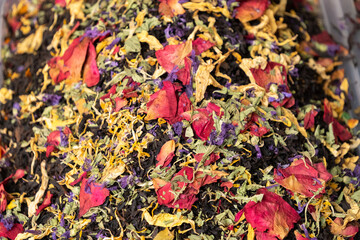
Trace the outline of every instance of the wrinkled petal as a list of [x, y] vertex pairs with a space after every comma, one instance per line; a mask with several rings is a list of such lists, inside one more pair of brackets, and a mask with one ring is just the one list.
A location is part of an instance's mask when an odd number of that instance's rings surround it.
[[355, 236], [358, 232], [359, 230], [358, 223], [356, 222], [348, 223], [344, 228], [343, 224], [344, 220], [341, 218], [337, 218], [331, 223], [330, 228], [331, 233], [335, 235], [339, 235], [345, 237], [351, 237]]
[[56, 146], [60, 145], [61, 139], [61, 135], [60, 131], [56, 130], [58, 131], [54, 131], [49, 134], [47, 138], [47, 143], [52, 145]]
[[333, 129], [334, 135], [340, 139], [342, 141], [347, 141], [351, 139], [352, 138], [352, 134], [341, 124], [333, 117], [329, 101], [326, 98], [324, 101], [324, 113], [323, 118], [324, 122], [328, 124], [332, 123], [333, 125]]
[[159, 11], [161, 15], [164, 15], [168, 17], [172, 17], [176, 16], [180, 14], [184, 14], [185, 12], [185, 11], [180, 3], [179, 2], [178, 4], [179, 0], [159, 0], [160, 2], [159, 7]]
[[157, 162], [156, 166], [165, 166], [169, 165], [172, 159], [175, 155], [174, 153], [175, 149], [175, 141], [173, 140], [171, 140], [167, 142], [162, 146], [160, 151], [156, 158], [158, 162]]
[[280, 85], [287, 84], [287, 76], [285, 68], [282, 64], [277, 63], [273, 62], [269, 62], [266, 67], [265, 69], [257, 68], [252, 68], [250, 69], [255, 80], [257, 85], [258, 85], [264, 88], [269, 89], [271, 83], [274, 83]]
[[313, 127], [315, 123], [315, 117], [317, 116], [318, 112], [315, 110], [314, 109], [310, 110], [310, 111], [306, 113], [304, 120], [304, 127], [305, 129], [309, 129]]
[[42, 203], [38, 208], [36, 211], [36, 215], [35, 213], [36, 217], [44, 208], [48, 207], [51, 203], [51, 201], [53, 194], [50, 193], [50, 191], [48, 191]]
[[209, 41], [203, 39], [199, 37], [192, 42], [192, 46], [195, 52], [195, 55], [199, 55], [203, 52], [206, 51], [215, 45], [216, 44]]
[[[274, 169], [274, 180], [281, 185], [292, 192], [299, 193], [307, 197], [311, 197], [320, 189], [325, 187], [325, 183], [331, 179], [332, 175], [328, 173], [323, 163], [319, 163], [312, 165], [310, 161], [306, 158], [304, 159], [300, 159], [294, 160], [290, 166], [286, 168], [282, 168]], [[321, 192], [322, 193], [326, 192], [324, 188]], [[318, 195], [319, 198], [322, 195]]]
[[18, 234], [24, 232], [23, 226], [22, 225], [18, 223], [14, 224], [12, 228], [9, 230], [7, 230], [3, 223], [0, 222], [0, 237], [4, 237], [9, 239], [11, 240], [15, 240]]
[[239, 19], [243, 23], [251, 21], [257, 19], [262, 16], [269, 5], [269, 1], [267, 0], [242, 0], [244, 1], [240, 1], [239, 8], [238, 6], [235, 10], [235, 18]]
[[115, 100], [115, 110], [113, 111], [117, 112], [119, 111], [128, 104], [128, 101], [126, 99], [118, 97], [117, 97], [113, 100]]
[[159, 118], [163, 118], [167, 120], [171, 120], [172, 119], [176, 116], [177, 110], [177, 102], [175, 90], [174, 86], [171, 82], [167, 81], [163, 81], [163, 88], [152, 95], [151, 94], [150, 100], [147, 104], [147, 115], [144, 120], [151, 120]]
[[257, 203], [253, 201], [247, 203], [244, 208], [244, 212], [246, 219], [257, 232], [266, 232], [272, 236], [277, 237], [281, 239], [285, 238], [288, 233], [293, 227], [296, 222], [301, 219], [297, 212], [284, 200], [280, 196], [276, 194], [271, 192], [264, 188], [257, 190], [257, 194], [263, 194], [263, 198], [262, 201]]

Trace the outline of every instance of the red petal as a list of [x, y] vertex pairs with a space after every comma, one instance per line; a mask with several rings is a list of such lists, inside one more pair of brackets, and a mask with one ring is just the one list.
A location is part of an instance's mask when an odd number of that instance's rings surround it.
[[159, 8], [159, 13], [168, 17], [173, 17], [180, 14], [184, 14], [185, 12], [185, 11], [180, 3], [177, 2], [180, 0], [158, 0], [160, 1]]
[[177, 115], [179, 115], [187, 111], [191, 110], [192, 103], [191, 102], [187, 96], [186, 93], [184, 93], [180, 95], [178, 104]]
[[191, 65], [192, 61], [188, 58], [186, 57], [184, 60], [184, 66], [175, 74], [177, 74], [177, 78], [184, 84], [182, 85], [188, 85], [190, 82], [190, 75]]
[[151, 94], [150, 100], [147, 104], [147, 115], [144, 120], [151, 120], [159, 118], [163, 118], [169, 121], [170, 122], [176, 117], [177, 109], [177, 100], [174, 86], [171, 82], [167, 81], [163, 81], [163, 88], [152, 95]]
[[209, 49], [215, 45], [216, 44], [209, 41], [207, 41], [201, 38], [198, 38], [192, 42], [192, 46], [195, 51], [196, 56], [197, 55], [199, 55], [203, 52]]
[[107, 94], [104, 95], [99, 99], [104, 100], [111, 97], [112, 95], [116, 94], [116, 90], [117, 86], [115, 85], [113, 85], [109, 90]]
[[55, 4], [61, 7], [66, 7], [66, 0], [55, 0]]
[[181, 53], [183, 52], [185, 47], [185, 43], [180, 43], [182, 44], [174, 45], [168, 45], [164, 47], [164, 49], [157, 50], [155, 53], [157, 60], [162, 67], [169, 73], [173, 70], [175, 66], [182, 65], [184, 65], [184, 59], [190, 52], [185, 55], [185, 56]]
[[[82, 217], [90, 208], [102, 205], [105, 201], [107, 199], [105, 198], [109, 196], [109, 190], [105, 188], [100, 184], [97, 184], [93, 182], [89, 183], [88, 184], [88, 179], [83, 178], [81, 185], [80, 194], [79, 199], [80, 197], [80, 206], [79, 217]], [[85, 192], [85, 191], [86, 186], [90, 188], [90, 193]]]
[[95, 85], [99, 83], [100, 77], [99, 71], [98, 69], [96, 59], [96, 51], [94, 45], [90, 42], [89, 44], [87, 57], [84, 66], [84, 81], [88, 87], [96, 86]]
[[[204, 166], [207, 166], [215, 162], [219, 159], [220, 159], [220, 158], [219, 154], [211, 153], [209, 157], [210, 158], [205, 161]], [[197, 162], [200, 162], [202, 159], [204, 155], [204, 153], [198, 153], [200, 154], [196, 154], [194, 157]]]
[[[306, 158], [304, 159], [300, 159], [293, 161], [289, 167], [283, 169], [283, 168], [274, 169], [274, 180], [284, 187], [290, 190], [301, 194], [307, 197], [312, 197], [319, 189], [324, 187], [326, 182], [332, 178], [332, 174], [328, 173], [323, 163], [319, 163], [312, 165], [310, 161]], [[322, 192], [325, 192], [325, 188]]]
[[7, 230], [3, 223], [0, 223], [0, 237], [4, 237], [12, 240], [16, 239], [17, 235], [23, 232], [24, 232], [23, 226], [22, 225], [18, 223], [14, 224], [12, 228], [9, 230]]
[[70, 184], [71, 186], [75, 186], [76, 184], [80, 182], [85, 178], [86, 178], [87, 172], [85, 172], [81, 174], [78, 179], [77, 179], [71, 183]]
[[66, 79], [70, 76], [70, 72], [68, 67], [64, 66], [64, 61], [60, 57], [56, 57], [49, 60], [48, 64], [50, 68], [49, 72], [51, 79], [55, 82], [53, 83], [57, 84]]
[[177, 73], [178, 79], [182, 81], [184, 85], [189, 84], [190, 80], [190, 74], [191, 60], [186, 56], [190, 55], [192, 48], [187, 46], [189, 46], [187, 42], [176, 45], [168, 45], [163, 49], [159, 50], [155, 52], [156, 57], [160, 65], [169, 73], [173, 71], [177, 66], [179, 69]]
[[49, 134], [47, 138], [47, 143], [51, 145], [58, 146], [61, 142], [61, 135], [60, 131], [56, 130], [58, 131], [54, 131]]
[[23, 169], [17, 169], [15, 173], [12, 177], [15, 183], [25, 175], [25, 170]]
[[50, 69], [50, 76], [55, 83], [56, 84], [70, 77], [75, 82], [81, 79], [81, 73], [82, 69], [87, 53], [90, 40], [89, 38], [85, 38], [80, 42], [81, 37], [77, 37], [79, 38], [74, 39], [62, 57], [56, 57], [52, 59], [48, 62]]
[[340, 139], [342, 141], [347, 141], [351, 139], [352, 138], [352, 134], [342, 125], [333, 117], [329, 101], [326, 98], [324, 101], [324, 111], [323, 120], [328, 124], [333, 123], [333, 129], [334, 135]]
[[196, 195], [192, 194], [180, 194], [177, 200], [174, 202], [170, 204], [167, 204], [167, 206], [173, 208], [186, 209], [190, 210], [195, 201], [197, 200]]
[[271, 235], [283, 239], [293, 227], [296, 222], [301, 219], [298, 213], [284, 200], [278, 195], [274, 193], [270, 192], [267, 189], [263, 188], [257, 191], [258, 194], [263, 194], [263, 198], [261, 202], [256, 203], [252, 201], [248, 202], [244, 207], [244, 211], [246, 219], [257, 232], [266, 232]]
[[304, 128], [307, 129], [312, 128], [314, 126], [315, 122], [315, 117], [317, 116], [318, 112], [316, 110], [312, 109], [310, 112], [306, 113], [304, 120]]
[[224, 187], [224, 191], [227, 192], [233, 187], [233, 183], [231, 182], [224, 182], [219, 186]]
[[250, 127], [250, 133], [251, 135], [261, 137], [270, 131], [270, 130], [265, 127], [258, 127], [254, 122]]
[[172, 159], [175, 155], [174, 153], [175, 149], [175, 141], [173, 140], [169, 140], [171, 141], [168, 141], [162, 146], [160, 151], [156, 158], [158, 162], [156, 165], [157, 166], [161, 166], [161, 167], [169, 165]]
[[89, 43], [90, 45], [90, 38], [85, 38], [81, 41], [80, 42], [81, 37], [77, 37], [71, 44], [64, 54], [62, 58], [64, 61], [65, 66], [69, 67], [70, 69], [70, 77], [75, 80], [80, 80], [82, 68], [85, 61], [88, 49]]
[[161, 205], [165, 205], [169, 204], [173, 201], [175, 197], [173, 193], [172, 194], [171, 184], [170, 182], [168, 183], [162, 187], [161, 187], [156, 191], [158, 198], [158, 203]]
[[46, 147], [46, 157], [50, 157], [51, 153], [55, 151], [56, 150], [58, 149], [55, 147], [56, 146], [50, 145]]
[[324, 31], [319, 34], [315, 35], [314, 35], [311, 37], [313, 41], [315, 41], [322, 44], [331, 45], [337, 45], [333, 40], [327, 31]]
[[47, 193], [42, 203], [38, 208], [36, 211], [36, 216], [45, 208], [49, 206], [51, 203], [51, 199], [53, 195], [53, 194], [50, 193], [50, 191], [47, 191]]
[[235, 217], [234, 221], [237, 222], [239, 221], [241, 217], [244, 213], [244, 210], [243, 209], [239, 211], [235, 216]]
[[128, 101], [126, 99], [118, 97], [117, 97], [113, 100], [115, 100], [115, 110], [113, 111], [117, 112], [121, 110], [121, 109], [127, 105]]
[[214, 121], [211, 115], [204, 109], [200, 109], [196, 110], [200, 113], [194, 115], [193, 118], [193, 120], [192, 127], [195, 133], [201, 140], [206, 141], [210, 135], [211, 131], [215, 129], [214, 125]]
[[269, 5], [269, 1], [267, 0], [244, 0], [242, 1], [241, 1], [239, 6], [235, 10], [235, 18], [239, 19], [242, 22], [248, 22], [256, 19], [262, 16]]
[[281, 64], [273, 62], [269, 62], [264, 70], [263, 71], [260, 67], [258, 68], [254, 68], [250, 69], [257, 85], [267, 89], [269, 88], [270, 83], [274, 83], [280, 85], [287, 85], [287, 76], [285, 67]]

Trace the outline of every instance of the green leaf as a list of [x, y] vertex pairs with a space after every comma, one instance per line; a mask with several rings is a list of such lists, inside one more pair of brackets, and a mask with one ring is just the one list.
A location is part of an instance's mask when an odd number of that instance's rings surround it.
[[125, 47], [124, 45], [126, 53], [135, 52], [137, 53], [141, 51], [141, 47], [140, 42], [137, 36], [134, 36], [125, 40]]

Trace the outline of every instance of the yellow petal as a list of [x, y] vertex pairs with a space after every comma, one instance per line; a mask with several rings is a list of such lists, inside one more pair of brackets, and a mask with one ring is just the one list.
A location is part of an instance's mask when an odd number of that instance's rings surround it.
[[174, 238], [174, 231], [171, 231], [167, 228], [157, 234], [154, 239], [155, 240], [173, 240]]
[[22, 54], [27, 53], [31, 54], [36, 52], [40, 47], [42, 43], [43, 37], [43, 33], [46, 29], [45, 25], [41, 25], [43, 26], [39, 26], [35, 33], [32, 34], [27, 37], [21, 42], [17, 45], [17, 54]]
[[173, 215], [168, 213], [162, 213], [155, 215], [154, 214], [153, 218], [147, 210], [142, 210], [144, 211], [142, 217], [151, 225], [168, 228], [169, 227], [174, 227], [182, 225], [183, 223], [187, 223], [191, 225], [192, 228], [195, 232], [195, 222], [192, 220], [187, 219], [186, 217], [182, 216]]
[[143, 32], [137, 34], [137, 38], [138, 37], [140, 42], [144, 42], [148, 44], [151, 51], [152, 50], [158, 50], [163, 49], [163, 46], [157, 38], [153, 36], [148, 34], [149, 33], [145, 31], [141, 31]]
[[0, 91], [0, 102], [3, 104], [5, 104], [7, 100], [12, 100], [13, 91], [6, 88], [1, 88]]

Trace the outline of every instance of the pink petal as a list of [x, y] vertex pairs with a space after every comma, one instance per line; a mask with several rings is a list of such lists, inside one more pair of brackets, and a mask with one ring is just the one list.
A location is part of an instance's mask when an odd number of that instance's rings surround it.
[[[110, 191], [100, 184], [99, 184], [92, 182], [88, 183], [88, 179], [84, 178], [82, 181], [80, 191], [80, 197], [79, 195], [80, 201], [80, 206], [79, 217], [82, 217], [90, 208], [102, 205], [105, 201], [106, 199], [109, 195]], [[91, 193], [87, 193], [85, 190], [86, 187], [89, 187]]]
[[89, 44], [87, 57], [84, 66], [84, 81], [88, 87], [91, 87], [97, 85], [100, 79], [100, 76], [99, 71], [97, 66], [96, 57], [96, 51], [94, 45], [90, 42]]

